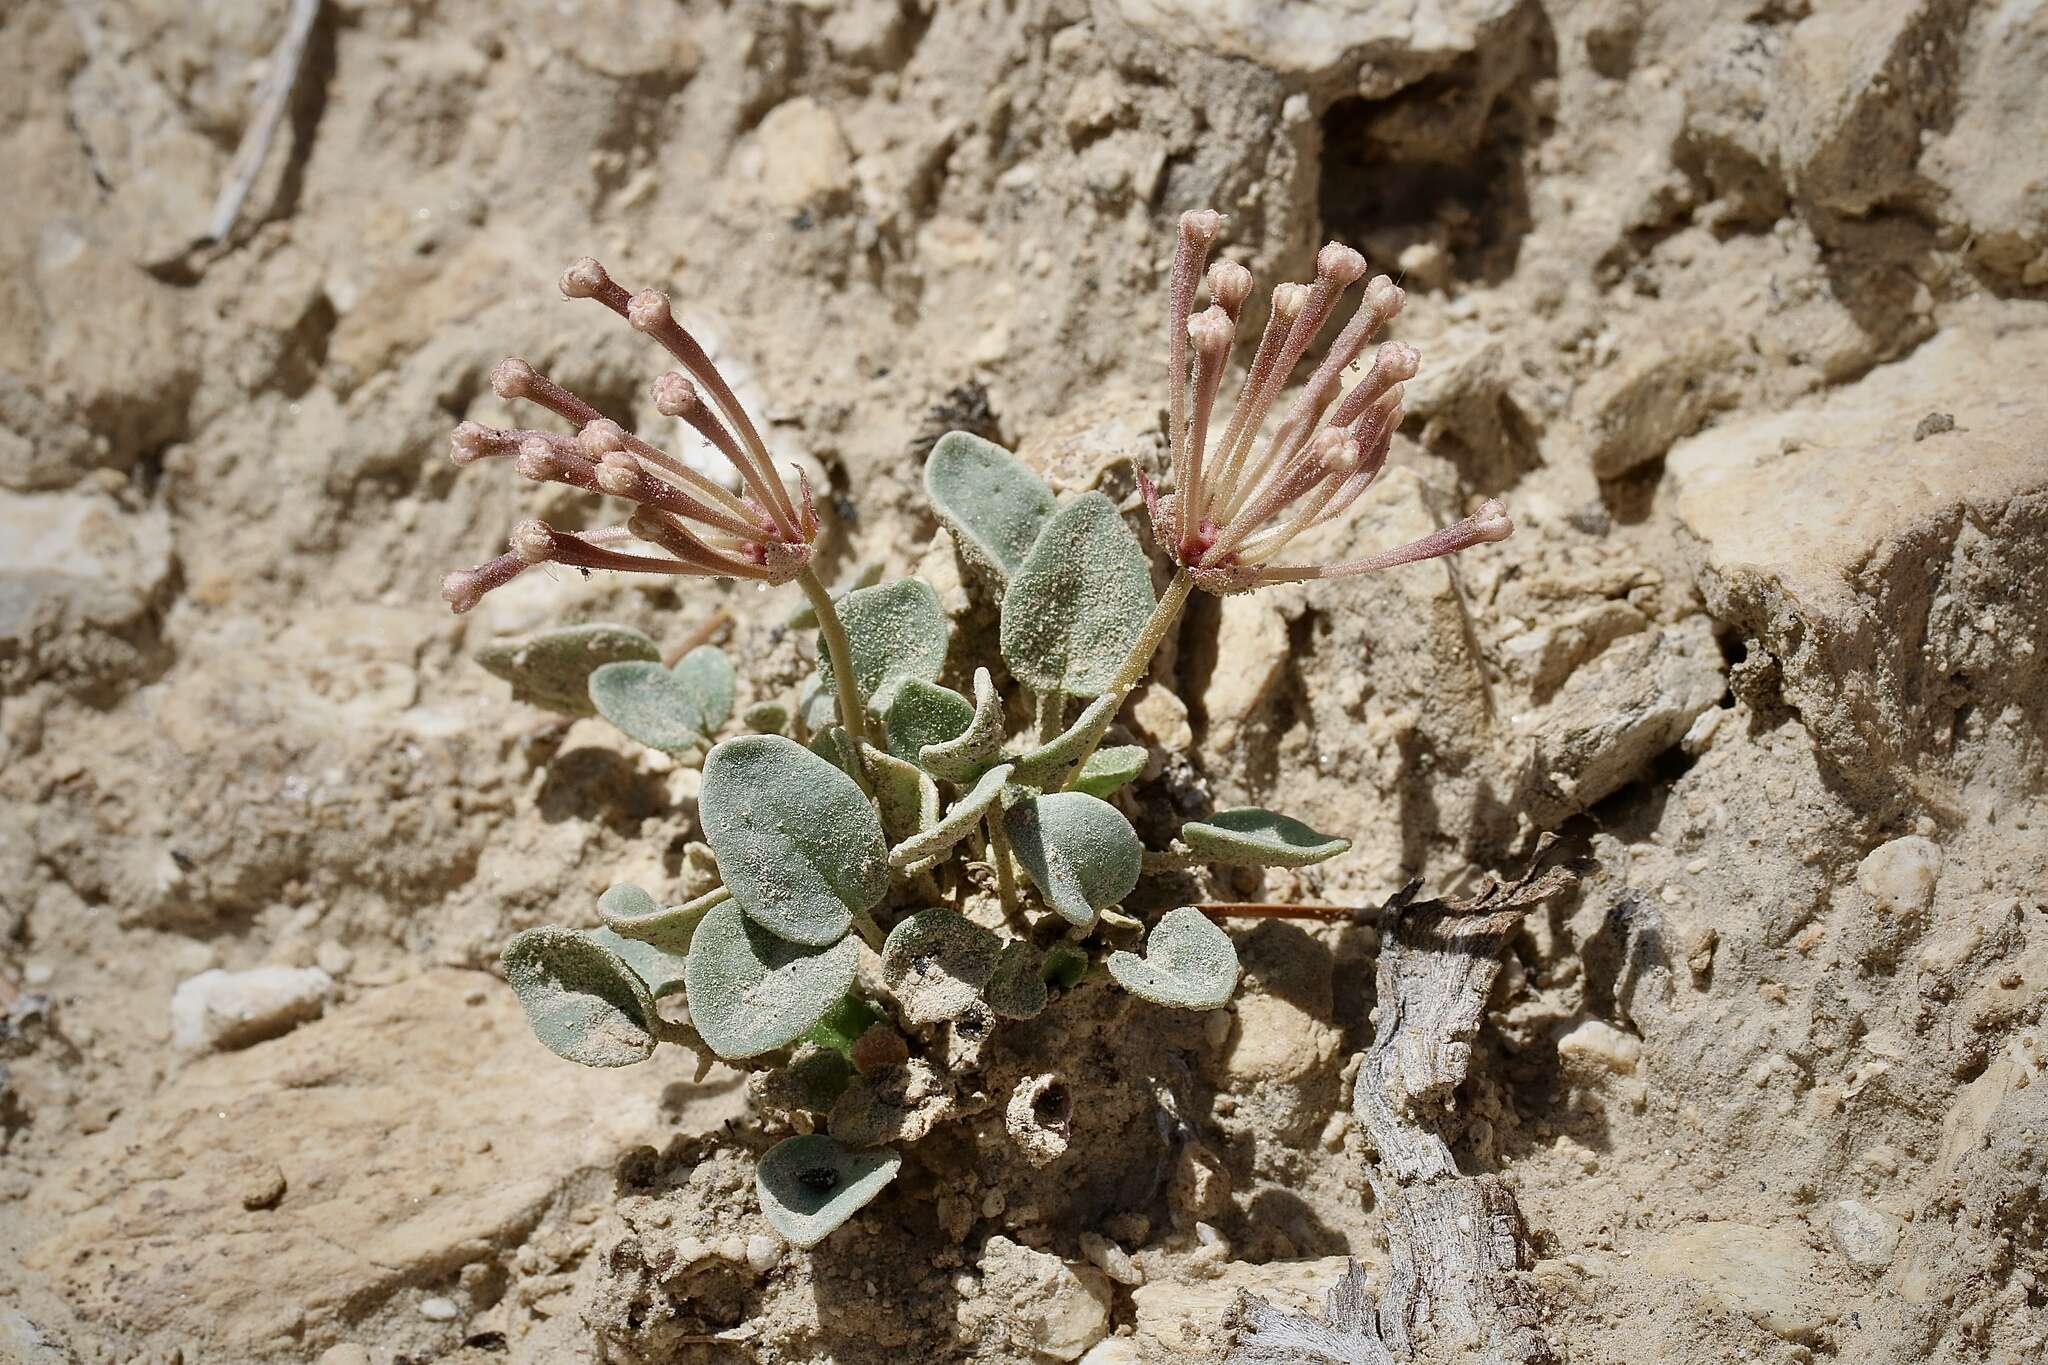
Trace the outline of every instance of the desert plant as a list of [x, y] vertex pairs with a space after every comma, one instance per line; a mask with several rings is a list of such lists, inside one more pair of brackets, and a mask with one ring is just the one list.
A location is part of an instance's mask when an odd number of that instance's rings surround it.
[[[1417, 356], [1400, 342], [1380, 345], [1363, 377], [1340, 396], [1340, 380], [1404, 297], [1384, 275], [1368, 281], [1359, 307], [1266, 440], [1259, 437], [1285, 383], [1365, 264], [1346, 246], [1324, 247], [1313, 283], [1280, 285], [1229, 421], [1212, 445], [1210, 420], [1251, 276], [1227, 260], [1206, 271], [1210, 307], [1190, 316], [1221, 218], [1205, 211], [1183, 217], [1169, 284], [1171, 488], [1138, 472], [1155, 537], [1170, 564], [1164, 592], [1155, 595], [1152, 562], [1118, 506], [1098, 491], [1062, 498], [1000, 446], [958, 431], [939, 439], [924, 466], [925, 489], [981, 600], [999, 615], [998, 658], [961, 661], [937, 593], [913, 578], [827, 591], [811, 564], [819, 523], [807, 482], [793, 495], [733, 392], [657, 292], [629, 295], [591, 260], [566, 272], [563, 293], [597, 299], [661, 342], [685, 368], [654, 383], [656, 408], [687, 420], [740, 474], [736, 492], [621, 428], [519, 360], [493, 372], [499, 395], [534, 400], [577, 428], [573, 435], [462, 424], [453, 437], [457, 462], [512, 456], [521, 474], [638, 504], [625, 525], [574, 533], [527, 521], [514, 532], [509, 553], [446, 579], [443, 596], [460, 612], [534, 564], [799, 583], [817, 627], [817, 673], [795, 698], [758, 701], [744, 713], [751, 734], [717, 740], [735, 706], [735, 672], [721, 651], [705, 645], [667, 668], [653, 640], [619, 626], [577, 626], [485, 652], [484, 662], [526, 700], [572, 714], [600, 714], [638, 742], [702, 765], [701, 824], [721, 885], [681, 905], [616, 885], [598, 903], [602, 927], [529, 929], [506, 946], [503, 963], [541, 1041], [563, 1057], [597, 1067], [640, 1062], [667, 1041], [765, 1073], [755, 1091], [804, 1129], [766, 1153], [757, 1177], [765, 1215], [794, 1244], [810, 1247], [870, 1200], [898, 1171], [897, 1152], [944, 1116], [944, 1104], [880, 1105], [875, 1096], [908, 1094], [919, 1071], [971, 1070], [1000, 1019], [1033, 1017], [1096, 976], [1160, 1007], [1209, 1011], [1227, 1002], [1239, 974], [1232, 939], [1198, 907], [1172, 908], [1147, 929], [1121, 909], [1144, 875], [1206, 864], [1299, 868], [1343, 853], [1349, 842], [1270, 811], [1242, 808], [1184, 824], [1174, 848], [1148, 853], [1117, 802], [1150, 759], [1144, 747], [1100, 744], [1194, 589], [1242, 593], [1270, 583], [1348, 575], [1441, 555], [1511, 533], [1499, 503], [1409, 546], [1351, 563], [1280, 565], [1273, 558], [1306, 529], [1341, 515], [1382, 469]], [[1052, 1081], [1037, 1074], [1009, 1105], [1012, 1134], [1035, 1163], [1064, 1150], [1033, 1116]], [[1014, 738], [1003, 677], [1037, 730]], [[688, 1019], [660, 1008], [680, 993]]]

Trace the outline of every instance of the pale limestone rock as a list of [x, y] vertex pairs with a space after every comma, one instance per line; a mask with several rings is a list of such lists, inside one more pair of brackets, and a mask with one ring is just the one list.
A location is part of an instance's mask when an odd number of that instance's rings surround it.
[[790, 211], [816, 205], [848, 193], [853, 183], [852, 155], [836, 117], [825, 106], [806, 96], [780, 103], [764, 117], [756, 133], [760, 159], [760, 189], [775, 204]]
[[1862, 1273], [1872, 1276], [1881, 1275], [1890, 1264], [1897, 1250], [1903, 1228], [1902, 1220], [1858, 1200], [1842, 1200], [1835, 1204], [1830, 1214], [1828, 1226], [1831, 1238], [1842, 1255]]
[[1820, 1268], [1801, 1235], [1791, 1227], [1715, 1222], [1679, 1226], [1637, 1253], [1636, 1262], [1646, 1274], [1689, 1282], [1700, 1296], [1746, 1316], [1771, 1333], [1795, 1342], [1812, 1341], [1822, 1325]]
[[2048, 284], [2048, 144], [2037, 133], [2048, 124], [2048, 85], [2040, 77], [2048, 67], [2048, 8], [2035, 3], [1973, 7], [1961, 43], [1957, 112], [1931, 133], [1919, 167], [1948, 193], [1950, 211], [1967, 225], [1972, 256], [1989, 270], [2030, 288]]
[[[1229, 1263], [1215, 1277], [1199, 1281], [1153, 1280], [1130, 1291], [1135, 1311], [1135, 1340], [1143, 1357], [1160, 1358], [1170, 1354], [1190, 1359], [1208, 1359], [1214, 1348], [1216, 1331], [1242, 1293], [1253, 1294], [1281, 1311], [1322, 1313], [1329, 1289], [1348, 1272], [1350, 1257], [1335, 1256], [1318, 1259], [1261, 1264]], [[1376, 1253], [1358, 1258], [1375, 1268], [1384, 1263]]]
[[171, 575], [173, 551], [169, 521], [161, 509], [127, 512], [112, 497], [83, 493], [19, 494], [0, 492], [0, 689], [11, 689], [49, 673], [69, 674], [119, 669], [133, 654], [125, 639], [143, 627]]
[[1706, 326], [1674, 331], [1661, 319], [1620, 343], [1613, 363], [1591, 376], [1578, 395], [1577, 408], [1592, 437], [1588, 454], [1595, 475], [1603, 479], [1617, 478], [1664, 454], [1673, 442], [1698, 430], [1717, 412], [1733, 405], [1740, 394], [1741, 358], [1734, 338], [1722, 329]]
[[1367, 97], [1384, 97], [1420, 77], [1443, 68], [1482, 45], [1519, 8], [1515, 0], [1426, 0], [1399, 6], [1358, 3], [1354, 0], [1309, 0], [1281, 5], [1249, 0], [1117, 0], [1126, 20], [1163, 38], [1225, 55], [1247, 58], [1273, 70], [1313, 79], [1359, 68], [1359, 84]]
[[1092, 1266], [1074, 1266], [1053, 1255], [1025, 1247], [999, 1234], [986, 1242], [980, 1264], [982, 1293], [963, 1307], [963, 1313], [1002, 1334], [1010, 1345], [1023, 1352], [1058, 1361], [1074, 1361], [1108, 1334], [1111, 1293], [1107, 1276]]
[[1557, 1043], [1558, 1054], [1568, 1069], [1583, 1071], [1604, 1071], [1617, 1075], [1631, 1075], [1637, 1070], [1642, 1046], [1639, 1039], [1597, 1019], [1587, 1019], [1573, 1026], [1559, 1037]]
[[181, 982], [171, 1000], [172, 1040], [177, 1048], [189, 1052], [231, 1050], [276, 1036], [320, 1016], [332, 991], [332, 977], [318, 967], [297, 968], [270, 966], [230, 973], [215, 968]]
[[[31, 1224], [46, 1231], [28, 1260], [78, 1308], [118, 1330], [206, 1341], [221, 1358], [253, 1359], [274, 1350], [278, 1304], [290, 1304], [311, 1337], [529, 1235], [565, 1185], [611, 1164], [630, 1147], [713, 1128], [740, 1111], [741, 1095], [729, 1076], [685, 1091], [680, 1127], [662, 1097], [690, 1072], [686, 1060], [618, 1070], [590, 1070], [556, 1059], [534, 1040], [512, 992], [484, 973], [443, 969], [373, 992], [275, 1042], [200, 1059], [101, 1133], [82, 1139], [36, 1194]], [[288, 1190], [274, 1208], [248, 1211], [230, 1193], [272, 1165], [283, 1171]]]
[[1879, 910], [1886, 914], [1913, 917], [1923, 916], [1931, 905], [1943, 861], [1940, 846], [1917, 834], [1889, 841], [1866, 855], [1857, 867], [1857, 884]]
[[1289, 643], [1286, 619], [1263, 594], [1245, 594], [1219, 599], [1220, 618], [1212, 650], [1195, 668], [1208, 667], [1198, 695], [1207, 721], [1206, 745], [1212, 750], [1228, 750], [1269, 699], [1285, 674]]

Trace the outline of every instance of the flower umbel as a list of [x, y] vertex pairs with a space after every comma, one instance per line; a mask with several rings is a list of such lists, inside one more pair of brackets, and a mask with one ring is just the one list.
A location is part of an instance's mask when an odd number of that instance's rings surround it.
[[[650, 392], [662, 415], [682, 418], [737, 468], [745, 491], [739, 495], [620, 426], [521, 359], [506, 359], [491, 372], [492, 387], [501, 398], [530, 400], [575, 426], [575, 435], [528, 429], [496, 429], [465, 420], [452, 435], [453, 458], [459, 466], [494, 457], [511, 457], [521, 476], [618, 498], [637, 505], [625, 524], [571, 533], [532, 519], [514, 528], [507, 553], [474, 568], [451, 573], [443, 580], [442, 595], [458, 614], [535, 564], [552, 562], [576, 568], [788, 582], [808, 566], [819, 527], [810, 488], [799, 470], [799, 495], [793, 499], [748, 414], [700, 344], [674, 318], [668, 296], [652, 289], [629, 295], [595, 260], [583, 258], [566, 270], [559, 285], [566, 298], [594, 298], [664, 346], [683, 368], [656, 378]], [[620, 548], [637, 542], [666, 552], [653, 556]]]
[[1208, 308], [1192, 313], [1198, 286], [1223, 219], [1207, 210], [1183, 214], [1169, 282], [1170, 439], [1175, 491], [1162, 498], [1142, 471], [1139, 476], [1157, 538], [1200, 588], [1223, 595], [1271, 584], [1353, 575], [1441, 556], [1509, 537], [1514, 527], [1499, 500], [1489, 500], [1472, 516], [1407, 545], [1358, 560], [1320, 564], [1274, 564], [1272, 558], [1303, 533], [1340, 517], [1378, 477], [1402, 418], [1402, 384], [1418, 372], [1419, 354], [1405, 343], [1389, 341], [1376, 348], [1364, 377], [1339, 398], [1340, 378], [1405, 302], [1404, 292], [1383, 274], [1366, 281], [1357, 309], [1264, 444], [1258, 437], [1285, 384], [1347, 290], [1366, 274], [1362, 255], [1334, 241], [1320, 250], [1311, 284], [1282, 283], [1272, 291], [1270, 312], [1223, 433], [1210, 445], [1211, 417], [1252, 279], [1245, 267], [1224, 259], [1206, 269]]

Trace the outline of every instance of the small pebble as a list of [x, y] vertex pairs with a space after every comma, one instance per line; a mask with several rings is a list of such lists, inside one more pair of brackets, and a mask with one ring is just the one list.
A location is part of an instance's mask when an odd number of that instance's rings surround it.
[[459, 1314], [459, 1309], [453, 1300], [443, 1296], [434, 1296], [422, 1300], [418, 1306], [419, 1314], [432, 1321], [442, 1322], [453, 1321]]
[[756, 1234], [747, 1239], [745, 1250], [745, 1259], [750, 1268], [760, 1275], [771, 1271], [780, 1259], [781, 1243], [777, 1238], [766, 1234]]

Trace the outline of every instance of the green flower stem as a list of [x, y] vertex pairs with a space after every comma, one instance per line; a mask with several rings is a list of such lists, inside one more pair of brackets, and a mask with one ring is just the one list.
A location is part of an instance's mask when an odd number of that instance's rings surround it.
[[833, 667], [841, 722], [857, 747], [865, 741], [865, 703], [858, 690], [848, 637], [829, 592], [812, 567], [806, 566], [795, 578], [812, 606], [817, 617]]
[[989, 811], [986, 820], [989, 831], [989, 853], [996, 871], [1000, 901], [1006, 920], [1013, 923], [1021, 923], [1021, 909], [1019, 901], [1010, 845], [1006, 830], [1003, 812], [999, 803]]
[[866, 910], [854, 910], [853, 915], [853, 923], [855, 929], [870, 948], [879, 954], [884, 947], [885, 936], [870, 912]]
[[[1121, 699], [1142, 679], [1165, 636], [1179, 618], [1194, 585], [1191, 573], [1183, 567], [1177, 571], [1120, 667], [1108, 691]], [[1070, 789], [1097, 748], [1115, 714], [1115, 707], [1104, 711], [1101, 720], [1093, 725], [1084, 745], [1073, 762], [1072, 773], [1067, 785]]]

